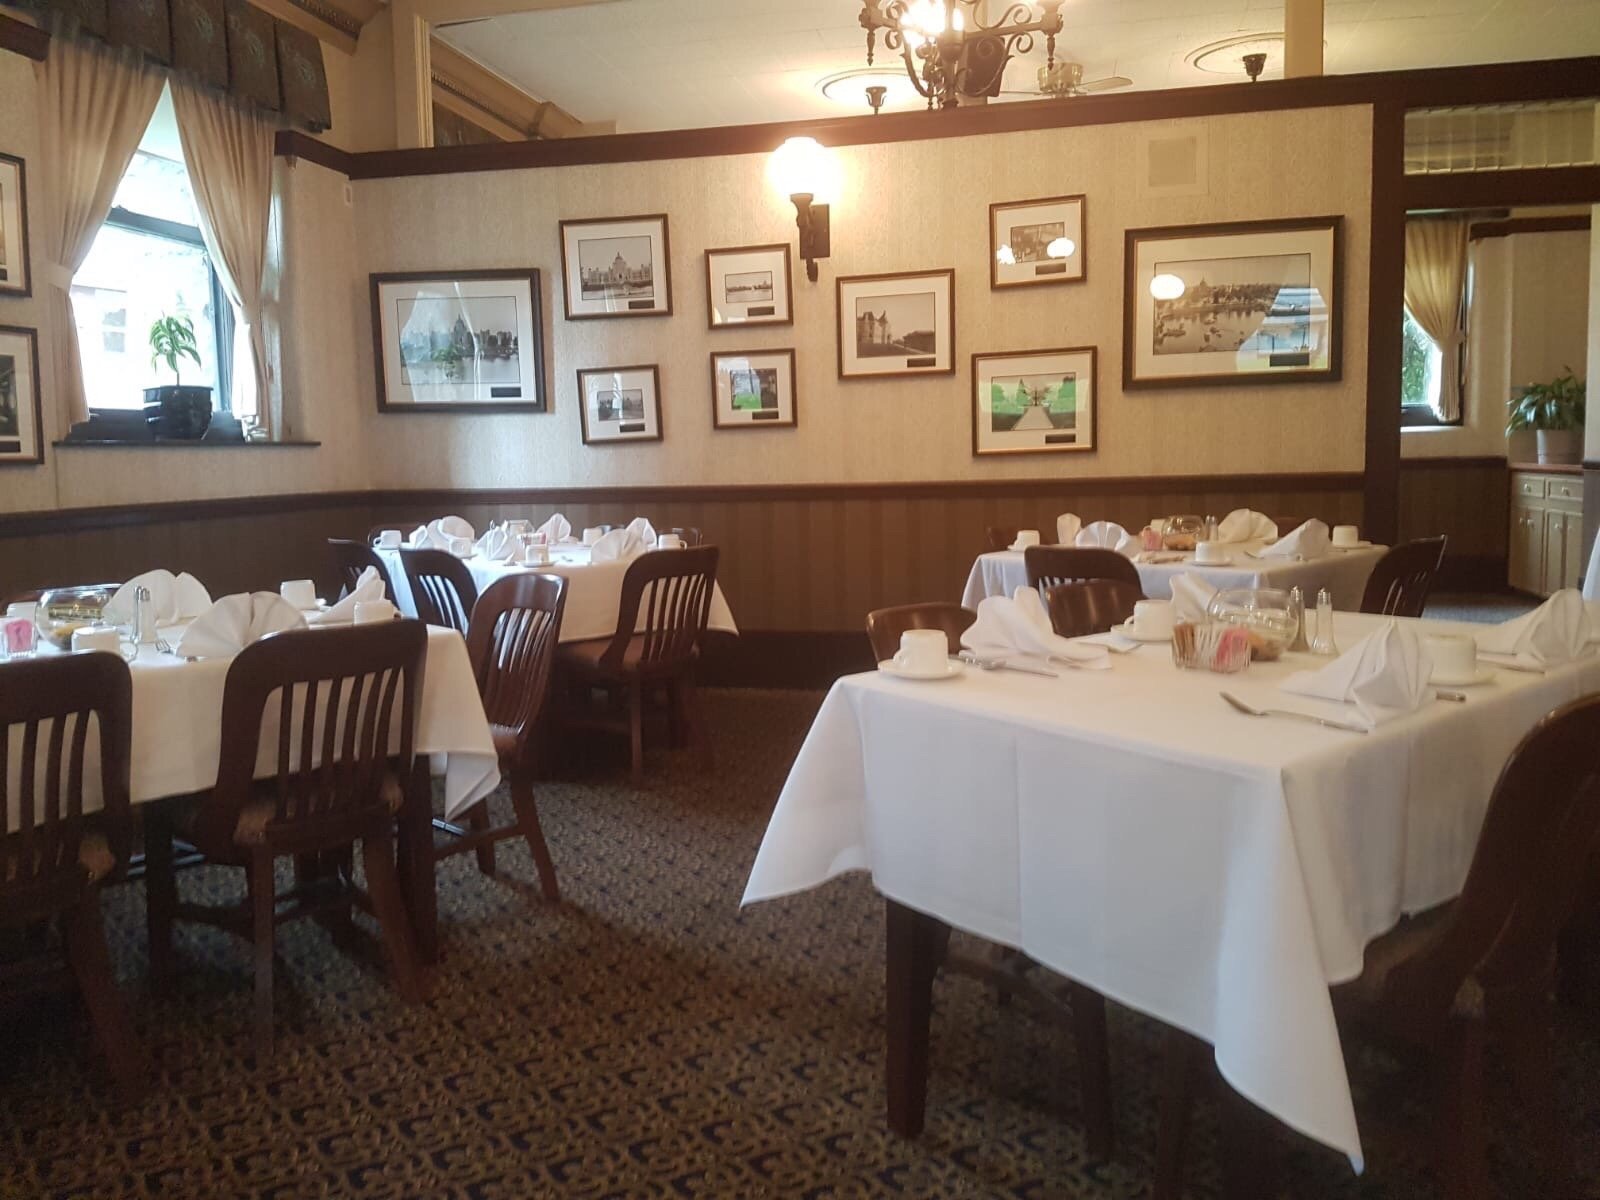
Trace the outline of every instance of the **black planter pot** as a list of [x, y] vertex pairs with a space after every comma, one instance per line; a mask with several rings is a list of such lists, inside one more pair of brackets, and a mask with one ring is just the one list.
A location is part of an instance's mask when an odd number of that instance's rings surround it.
[[210, 423], [212, 414], [212, 389], [204, 386], [169, 386], [144, 389], [146, 419], [155, 438], [170, 440], [198, 440], [203, 437]]

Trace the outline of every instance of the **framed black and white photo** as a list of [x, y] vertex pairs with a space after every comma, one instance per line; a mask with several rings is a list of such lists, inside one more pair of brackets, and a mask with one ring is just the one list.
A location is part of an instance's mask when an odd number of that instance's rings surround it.
[[752, 429], [796, 426], [797, 422], [796, 401], [796, 357], [794, 349], [771, 349], [739, 352], [712, 352], [711, 359], [713, 426], [717, 429]]
[[370, 276], [379, 410], [383, 412], [547, 412], [544, 377], [542, 305], [540, 272], [534, 269], [377, 274]]
[[1342, 217], [1330, 216], [1198, 226], [1127, 230], [1125, 246], [1124, 389], [1338, 380], [1341, 375], [1342, 277]]
[[631, 217], [564, 220], [560, 224], [567, 319], [670, 315], [672, 311], [668, 217], [664, 214]]
[[841, 380], [947, 374], [955, 373], [954, 338], [954, 269], [843, 277], [837, 278], [838, 336], [838, 375]]
[[31, 266], [28, 236], [25, 162], [20, 158], [0, 152], [0, 296], [31, 296]]
[[44, 438], [39, 378], [37, 333], [34, 329], [0, 325], [0, 465], [38, 465], [44, 463]]
[[610, 444], [662, 440], [659, 376], [658, 366], [651, 364], [606, 368], [579, 369], [577, 375], [582, 418], [582, 436], [585, 444]]
[[1086, 279], [1086, 202], [1083, 194], [1034, 200], [990, 204], [990, 268], [992, 289], [1080, 282]]
[[1094, 450], [1096, 445], [1097, 355], [1093, 346], [972, 355], [973, 402], [973, 455]]
[[756, 325], [793, 325], [793, 313], [790, 245], [780, 244], [707, 250], [706, 259], [709, 329]]

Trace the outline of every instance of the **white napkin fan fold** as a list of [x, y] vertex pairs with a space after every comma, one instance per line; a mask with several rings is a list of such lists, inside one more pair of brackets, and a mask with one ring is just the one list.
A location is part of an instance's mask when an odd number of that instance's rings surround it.
[[1066, 639], [1055, 634], [1037, 590], [1021, 586], [1012, 597], [990, 596], [979, 602], [976, 621], [962, 635], [961, 644], [980, 658], [1002, 658], [1008, 656], [1058, 657], [1091, 667], [1109, 669], [1109, 653], [1105, 647]]
[[1581, 654], [1592, 637], [1600, 635], [1600, 627], [1592, 626], [1588, 609], [1579, 591], [1569, 588], [1557, 592], [1538, 608], [1529, 613], [1494, 626], [1475, 635], [1479, 650], [1484, 653], [1511, 656], [1520, 664], [1542, 668], [1572, 661]]
[[205, 658], [230, 657], [264, 636], [291, 629], [306, 628], [306, 621], [302, 614], [275, 593], [257, 592], [226, 596], [216, 602], [189, 625], [176, 647], [176, 653], [185, 657]]
[[1218, 524], [1217, 540], [1226, 543], [1235, 543], [1253, 541], [1269, 541], [1278, 538], [1279, 532], [1276, 523], [1262, 513], [1242, 507], [1231, 512]]
[[1431, 699], [1429, 680], [1434, 666], [1425, 645], [1414, 630], [1391, 620], [1323, 667], [1289, 676], [1279, 687], [1285, 692], [1351, 704], [1372, 727], [1420, 708]]
[[1331, 540], [1329, 528], [1326, 523], [1318, 519], [1310, 519], [1259, 552], [1261, 557], [1275, 557], [1313, 559], [1322, 557], [1330, 552]]
[[369, 566], [363, 570], [349, 593], [323, 611], [309, 616], [312, 624], [346, 624], [354, 622], [357, 604], [386, 599], [386, 588], [376, 568]]

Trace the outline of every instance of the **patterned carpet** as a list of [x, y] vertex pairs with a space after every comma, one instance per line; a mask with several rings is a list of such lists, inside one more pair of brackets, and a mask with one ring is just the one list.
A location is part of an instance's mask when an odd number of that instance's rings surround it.
[[[654, 755], [650, 788], [633, 792], [615, 756], [541, 792], [542, 812], [566, 897], [558, 908], [533, 899], [531, 862], [519, 844], [501, 845], [502, 879], [482, 878], [467, 855], [443, 867], [440, 892], [449, 952], [429, 1007], [404, 1008], [377, 974], [333, 951], [322, 931], [302, 923], [279, 934], [293, 988], [280, 988], [278, 1055], [263, 1067], [250, 1058], [247, 950], [210, 930], [179, 933], [186, 978], [177, 998], [158, 1002], [147, 993], [141, 886], [119, 888], [108, 900], [114, 950], [137, 1025], [162, 1066], [156, 1094], [136, 1110], [117, 1108], [98, 1068], [77, 1053], [78, 1013], [61, 1004], [0, 1030], [0, 1196], [149, 1197], [1089, 1197], [1117, 1200], [1148, 1195], [1154, 1141], [1155, 1025], [1112, 1006], [1112, 1049], [1119, 1143], [1116, 1162], [1093, 1168], [1083, 1162], [1071, 1038], [1020, 1004], [1001, 1010], [978, 983], [942, 979], [937, 986], [928, 1130], [915, 1144], [888, 1135], [882, 1122], [882, 904], [859, 877], [741, 914], [737, 903], [769, 810], [820, 697], [813, 693], [720, 692], [707, 696], [720, 768], [705, 774], [688, 754]], [[1310, 1200], [1406, 1200], [1433, 1195], [1417, 1153], [1427, 1128], [1395, 1063], [1364, 1053], [1353, 1063], [1370, 1167], [1360, 1180], [1336, 1154], [1281, 1134], [1283, 1194]], [[1568, 1013], [1563, 1034], [1564, 1110], [1589, 1130], [1583, 1166], [1591, 1195], [1600, 1195], [1600, 1020]], [[1211, 1107], [1201, 1105], [1189, 1172], [1193, 1197], [1216, 1196]], [[1507, 1144], [1496, 1150], [1505, 1195], [1531, 1195], [1523, 1159]], [[226, 886], [208, 870], [185, 876], [185, 889]]]

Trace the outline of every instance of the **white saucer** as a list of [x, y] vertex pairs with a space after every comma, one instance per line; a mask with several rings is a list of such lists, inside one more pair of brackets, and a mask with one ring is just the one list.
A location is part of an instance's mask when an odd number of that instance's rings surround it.
[[1199, 567], [1232, 566], [1232, 556], [1230, 554], [1219, 558], [1203, 560], [1197, 557], [1193, 557], [1189, 560], [1191, 565]]
[[1462, 679], [1443, 677], [1436, 674], [1431, 676], [1429, 680], [1429, 685], [1444, 687], [1466, 687], [1477, 686], [1492, 682], [1498, 672], [1491, 668], [1480, 668], [1474, 677]]
[[1330, 549], [1334, 551], [1346, 551], [1372, 548], [1375, 544], [1369, 540], [1362, 540], [1349, 545], [1342, 545], [1330, 544]]
[[[1024, 552], [1028, 547], [1014, 543], [1007, 547], [1007, 550], [1011, 552]], [[1043, 543], [1034, 543], [1037, 545], [1043, 545]]]
[[933, 673], [910, 672], [898, 666], [890, 659], [878, 663], [878, 670], [893, 677], [913, 681], [936, 681], [954, 678], [963, 673], [964, 666], [960, 661], [947, 660], [940, 671]]
[[1109, 633], [1142, 643], [1162, 643], [1171, 641], [1171, 633], [1155, 636], [1136, 632], [1129, 623], [1124, 623], [1112, 627]]

